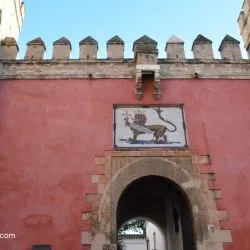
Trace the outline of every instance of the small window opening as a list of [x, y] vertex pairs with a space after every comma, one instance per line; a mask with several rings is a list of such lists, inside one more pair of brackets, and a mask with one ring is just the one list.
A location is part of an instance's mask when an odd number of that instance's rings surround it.
[[144, 80], [147, 81], [154, 80], [155, 76], [155, 72], [153, 71], [142, 71], [142, 82], [144, 82]]

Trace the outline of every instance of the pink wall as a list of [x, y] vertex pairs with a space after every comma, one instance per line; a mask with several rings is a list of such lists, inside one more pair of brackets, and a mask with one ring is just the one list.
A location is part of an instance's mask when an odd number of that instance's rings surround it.
[[11, 250], [30, 250], [31, 244], [53, 244], [53, 250], [80, 250], [80, 225], [84, 194], [96, 188], [90, 184], [90, 173], [94, 163], [94, 157], [103, 155], [105, 150], [112, 150], [112, 104], [141, 104], [159, 103], [166, 104], [178, 104], [183, 103], [186, 119], [190, 148], [195, 149], [200, 154], [210, 154], [212, 159], [212, 166], [216, 173], [216, 184], [222, 191], [225, 208], [229, 210], [230, 222], [223, 226], [233, 229], [233, 238], [234, 244], [229, 244], [225, 249], [250, 250], [250, 218], [249, 214], [250, 198], [250, 170], [249, 166], [250, 158], [250, 86], [249, 81], [231, 80], [162, 80], [162, 97], [160, 101], [155, 101], [152, 97], [151, 86], [146, 86], [145, 95], [142, 101], [136, 101], [134, 94], [134, 80], [46, 80], [2, 81], [0, 85], [0, 191], [1, 198], [0, 209], [0, 232], [16, 233], [17, 238], [13, 240], [0, 240], [0, 249]]

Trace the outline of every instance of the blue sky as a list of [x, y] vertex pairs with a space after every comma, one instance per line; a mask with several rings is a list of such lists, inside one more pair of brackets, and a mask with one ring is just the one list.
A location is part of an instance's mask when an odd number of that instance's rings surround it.
[[125, 57], [133, 57], [132, 48], [133, 42], [144, 34], [146, 34], [158, 42], [159, 57], [165, 58], [165, 45], [170, 36], [174, 34], [185, 41], [185, 49], [187, 58], [192, 58], [192, 54], [191, 49], [193, 41], [199, 33], [213, 41], [213, 46], [216, 58], [220, 58], [218, 50], [221, 41], [226, 34], [228, 34], [239, 40], [241, 44], [243, 55], [246, 58], [241, 37], [237, 23], [237, 19], [242, 6], [243, 0], [144, 0], [125, 0], [121, 1], [109, 0], [45, 0], [41, 1], [35, 0], [25, 0], [26, 10], [25, 22], [19, 39], [20, 57], [24, 56], [27, 42], [37, 37], [41, 37], [46, 44], [47, 49], [46, 54], [46, 58], [51, 58], [53, 41], [63, 36], [67, 37], [72, 43], [72, 51], [71, 58], [78, 58], [78, 51], [79, 41], [89, 35], [93, 36], [99, 43], [98, 58], [106, 58], [106, 41], [115, 35], [119, 35], [125, 42]]

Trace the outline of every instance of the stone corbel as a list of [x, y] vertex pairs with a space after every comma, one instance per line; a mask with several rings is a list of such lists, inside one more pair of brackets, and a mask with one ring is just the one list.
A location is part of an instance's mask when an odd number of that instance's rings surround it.
[[142, 79], [142, 71], [137, 69], [136, 74], [136, 81], [135, 92], [136, 98], [137, 100], [141, 100], [143, 96], [143, 92]]
[[157, 100], [159, 100], [161, 96], [160, 83], [160, 66], [158, 65], [142, 65], [142, 64], [136, 66], [136, 80], [135, 91], [135, 95], [137, 100], [141, 100], [143, 97], [143, 88], [142, 77], [143, 71], [152, 71], [154, 74], [154, 86], [153, 97]]
[[160, 70], [155, 70], [154, 86], [154, 90], [153, 95], [156, 100], [159, 100], [161, 96], [160, 81]]

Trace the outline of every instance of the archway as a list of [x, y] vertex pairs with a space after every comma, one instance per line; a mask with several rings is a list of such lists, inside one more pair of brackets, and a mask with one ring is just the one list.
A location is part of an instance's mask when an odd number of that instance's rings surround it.
[[152, 175], [148, 176], [145, 176], [135, 180], [128, 185], [120, 197], [117, 208], [117, 230], [127, 221], [136, 217], [143, 217], [153, 221], [159, 226], [164, 235], [166, 244], [165, 249], [171, 250], [175, 249], [182, 250], [195, 250], [195, 239], [193, 222], [193, 218], [189, 201], [183, 190], [176, 184], [172, 181], [164, 177]]
[[[227, 221], [228, 215], [226, 210], [218, 210], [216, 202], [220, 194], [219, 190], [215, 190], [213, 184], [215, 175], [207, 166], [201, 170], [201, 164], [208, 164], [209, 160], [205, 160], [204, 156], [199, 156], [193, 151], [154, 151], [138, 151], [106, 152], [102, 162], [106, 163], [105, 164], [104, 184], [103, 182], [98, 183], [98, 195], [93, 203], [93, 209], [90, 213], [89, 210], [84, 213], [84, 218], [89, 218], [93, 226], [91, 232], [86, 230], [82, 232], [82, 243], [87, 245], [91, 244], [91, 250], [98, 250], [102, 248], [106, 250], [116, 249], [117, 245], [117, 232], [121, 224], [134, 217], [142, 216], [151, 219], [161, 227], [167, 240], [167, 244], [172, 245], [178, 242], [182, 242], [181, 250], [191, 249], [222, 250], [224, 243], [232, 242], [231, 230], [221, 228], [220, 221]], [[182, 240], [176, 237], [181, 234]], [[177, 235], [173, 234], [173, 228], [177, 233]], [[172, 220], [172, 231], [170, 225]], [[170, 217], [163, 220], [161, 220], [166, 217]], [[155, 208], [152, 204], [156, 204]], [[172, 232], [173, 237], [170, 237]]]

